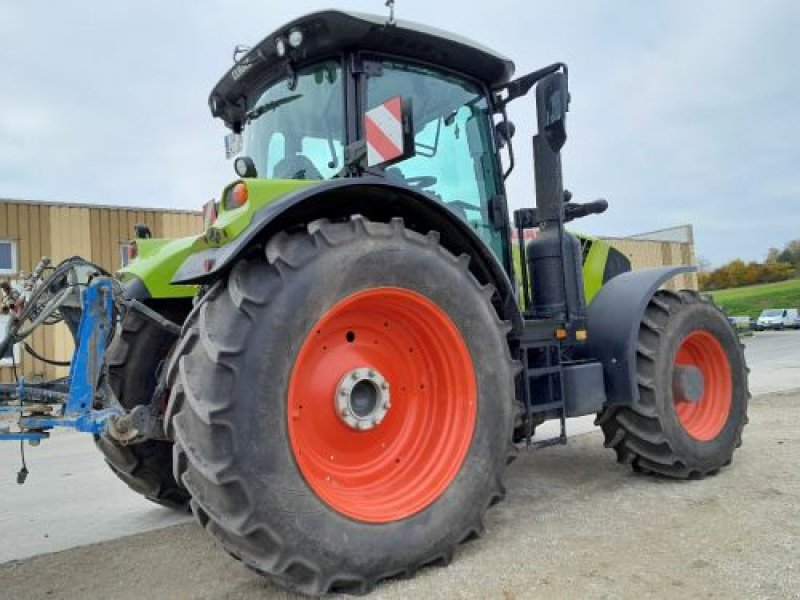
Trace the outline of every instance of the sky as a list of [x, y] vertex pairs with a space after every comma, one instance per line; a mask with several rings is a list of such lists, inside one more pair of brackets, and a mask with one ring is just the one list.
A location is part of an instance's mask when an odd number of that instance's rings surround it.
[[[605, 214], [580, 220], [578, 229], [589, 234], [621, 236], [689, 223], [694, 226], [696, 252], [716, 266], [734, 258], [762, 261], [769, 248], [800, 236], [800, 3], [794, 0], [580, 0], [556, 2], [497, 0], [482, 3], [447, 0], [396, 0], [396, 16], [456, 32], [497, 50], [515, 61], [519, 75], [559, 60], [569, 63], [572, 101], [563, 160], [565, 185], [579, 202], [605, 197], [611, 206]], [[294, 17], [329, 6], [308, 0], [279, 3], [267, 0], [191, 1], [117, 0], [110, 2], [72, 0], [0, 1], [0, 198], [198, 209], [236, 175], [224, 156], [224, 125], [209, 116], [207, 94], [232, 63], [231, 54], [236, 43], [254, 44]], [[510, 207], [530, 206], [534, 202], [531, 144], [535, 114], [532, 94], [513, 103], [509, 116], [515, 124], [516, 169], [507, 183]], [[338, 8], [386, 14], [383, 0], [348, 0]]]

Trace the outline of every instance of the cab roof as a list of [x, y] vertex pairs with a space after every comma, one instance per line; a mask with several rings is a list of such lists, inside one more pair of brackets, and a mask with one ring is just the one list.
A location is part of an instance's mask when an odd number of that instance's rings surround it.
[[[338, 52], [359, 51], [383, 53], [428, 63], [463, 73], [491, 87], [507, 83], [513, 75], [514, 65], [511, 60], [473, 41], [429, 26], [401, 20], [389, 26], [384, 16], [331, 10], [326, 10], [309, 14], [294, 20], [273, 32], [239, 59], [214, 87], [208, 100], [213, 116], [222, 118], [229, 127], [236, 128], [241, 121], [248, 93], [252, 87], [270, 79], [279, 77], [286, 71], [287, 63], [300, 65]], [[286, 42], [287, 54], [283, 57], [278, 56], [277, 43], [279, 39], [288, 40], [289, 31], [298, 30], [303, 34], [303, 41], [298, 48], [292, 48]]]

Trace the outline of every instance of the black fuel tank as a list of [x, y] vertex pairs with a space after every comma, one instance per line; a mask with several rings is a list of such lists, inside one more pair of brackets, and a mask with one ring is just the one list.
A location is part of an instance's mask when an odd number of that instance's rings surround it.
[[556, 318], [573, 320], [585, 317], [585, 304], [580, 243], [575, 236], [566, 231], [560, 237], [558, 227], [549, 227], [538, 232], [537, 237], [527, 245], [528, 268], [531, 274], [532, 296], [532, 309], [535, 316], [541, 318]]

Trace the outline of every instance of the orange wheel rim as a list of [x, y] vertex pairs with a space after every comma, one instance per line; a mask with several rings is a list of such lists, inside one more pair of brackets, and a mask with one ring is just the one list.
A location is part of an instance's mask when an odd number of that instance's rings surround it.
[[[411, 516], [433, 503], [451, 484], [468, 453], [477, 417], [477, 386], [471, 356], [460, 332], [447, 314], [428, 298], [409, 290], [386, 287], [357, 292], [337, 303], [315, 324], [302, 345], [291, 375], [288, 394], [288, 430], [292, 450], [300, 471], [313, 491], [334, 510], [362, 522], [385, 523]], [[374, 379], [365, 379], [370, 371]], [[354, 414], [361, 420], [354, 424]]]
[[683, 340], [676, 354], [675, 365], [695, 367], [702, 374], [703, 382], [702, 396], [695, 402], [683, 400], [675, 393], [674, 402], [676, 414], [683, 427], [691, 437], [701, 441], [713, 440], [723, 429], [727, 421], [732, 406], [732, 391], [731, 370], [728, 358], [719, 340], [708, 331], [700, 330], [691, 333]]

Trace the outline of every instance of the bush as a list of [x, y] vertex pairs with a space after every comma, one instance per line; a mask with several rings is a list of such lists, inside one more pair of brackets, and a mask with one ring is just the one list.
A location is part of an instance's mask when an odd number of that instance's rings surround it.
[[752, 262], [746, 263], [738, 259], [708, 273], [700, 273], [699, 278], [700, 290], [709, 291], [747, 286], [762, 283], [772, 283], [787, 280], [796, 276], [797, 272], [796, 268], [791, 262], [773, 261], [768, 261], [764, 263]]

